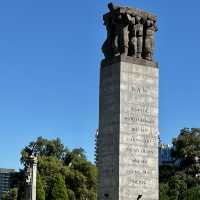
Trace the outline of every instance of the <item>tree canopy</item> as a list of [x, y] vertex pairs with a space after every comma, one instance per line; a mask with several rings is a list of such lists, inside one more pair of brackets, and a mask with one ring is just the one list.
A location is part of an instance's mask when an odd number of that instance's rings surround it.
[[[66, 147], [64, 145], [59, 138], [52, 140], [50, 140], [40, 137], [37, 140], [32, 142], [23, 149], [21, 153], [21, 162], [25, 167], [28, 161], [28, 157], [30, 150], [34, 153], [38, 155], [38, 163], [37, 186], [37, 200], [43, 200], [47, 199], [58, 200], [83, 200], [87, 199], [94, 200], [96, 199], [96, 178], [97, 174], [96, 167], [91, 162], [87, 160], [84, 150], [81, 148], [70, 150]], [[24, 200], [25, 194], [25, 174], [23, 169], [20, 172], [16, 174], [13, 183], [13, 188], [18, 188], [18, 195], [17, 200]]]
[[[96, 166], [86, 159], [84, 150], [81, 148], [70, 150], [66, 147], [64, 145], [59, 138], [52, 140], [50, 140], [40, 137], [37, 140], [32, 142], [23, 149], [21, 153], [21, 162], [25, 167], [28, 162], [28, 156], [31, 151], [38, 156], [37, 191], [37, 200], [43, 200], [47, 199], [64, 200], [96, 200], [97, 174]], [[200, 129], [183, 129], [177, 137], [173, 139], [173, 147], [171, 153], [171, 155], [174, 161], [171, 165], [164, 165], [160, 166], [160, 171], [159, 175], [160, 181], [160, 200], [195, 200], [200, 199]], [[3, 200], [24, 200], [25, 196], [25, 171], [23, 169], [13, 175], [12, 189], [4, 195]]]
[[190, 130], [185, 128], [181, 130], [179, 135], [173, 139], [173, 146], [171, 154], [175, 163], [171, 165], [161, 166], [160, 169], [160, 200], [193, 200], [200, 199], [199, 195], [200, 193], [200, 159], [200, 129], [194, 129]]

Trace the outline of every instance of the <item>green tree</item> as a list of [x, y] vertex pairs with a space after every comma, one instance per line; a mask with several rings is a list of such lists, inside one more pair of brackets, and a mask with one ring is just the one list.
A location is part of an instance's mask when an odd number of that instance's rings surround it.
[[67, 189], [67, 193], [68, 193], [69, 200], [76, 200], [76, 197], [74, 191], [73, 191], [69, 189]]
[[177, 199], [178, 200], [185, 200], [186, 196], [187, 187], [186, 183], [183, 178], [183, 177], [177, 175], [172, 177], [171, 177], [168, 184], [170, 189], [168, 193], [171, 198], [175, 200]]
[[29, 145], [24, 148], [21, 153], [21, 162], [22, 164], [26, 164], [30, 151], [34, 152], [32, 153], [39, 155], [37, 156], [55, 157], [60, 160], [63, 160], [69, 151], [67, 148], [66, 149], [59, 138], [58, 138], [54, 140], [48, 140], [41, 137], [37, 137], [39, 138], [35, 141], [30, 142]]
[[52, 189], [51, 194], [49, 199], [54, 200], [66, 200], [70, 199], [68, 197], [67, 189], [64, 181], [62, 176], [60, 175], [56, 175], [58, 176], [54, 177]]
[[198, 187], [194, 187], [192, 188], [187, 191], [187, 200], [195, 200], [200, 199], [200, 186], [196, 186]]
[[192, 131], [188, 130], [190, 129], [184, 128], [186, 129], [182, 129], [178, 137], [173, 139], [173, 145], [174, 147], [172, 151], [172, 155], [176, 160], [180, 160], [180, 166], [184, 168], [193, 164], [197, 161], [195, 160], [200, 158], [200, 130]]
[[168, 191], [169, 191], [169, 187], [167, 183], [160, 183], [159, 188], [159, 199], [162, 200], [169, 200]]
[[200, 199], [198, 195], [199, 195], [200, 191], [199, 184], [200, 186], [200, 129], [194, 129], [190, 130], [190, 129], [185, 128], [180, 131], [180, 133], [177, 137], [173, 139], [173, 148], [171, 154], [174, 160], [174, 165], [168, 166], [160, 166], [160, 199], [181, 200]]
[[16, 188], [12, 188], [14, 189], [11, 189], [6, 193], [3, 195], [2, 200], [17, 200], [18, 189]]
[[40, 200], [45, 200], [45, 195], [44, 184], [41, 177], [39, 173], [37, 175], [37, 183], [36, 188], [37, 186], [36, 190], [37, 196], [36, 194], [37, 198], [35, 199]]
[[[71, 151], [66, 147], [64, 145], [59, 138], [52, 140], [48, 140], [44, 138], [40, 137], [35, 141], [31, 142], [22, 150], [21, 155], [21, 162], [25, 167], [28, 162], [28, 154], [33, 153], [38, 155], [38, 166], [37, 189], [37, 200], [57, 198], [56, 196], [61, 193], [68, 199], [73, 200], [80, 199], [78, 200], [83, 200], [87, 199], [92, 200], [96, 200], [96, 181], [97, 173], [95, 165], [88, 161], [82, 148], [78, 148]], [[19, 189], [18, 200], [24, 200], [25, 188], [25, 175], [24, 170], [21, 170], [20, 173], [17, 173], [15, 179], [13, 187], [17, 187]], [[61, 184], [63, 187], [59, 188]]]

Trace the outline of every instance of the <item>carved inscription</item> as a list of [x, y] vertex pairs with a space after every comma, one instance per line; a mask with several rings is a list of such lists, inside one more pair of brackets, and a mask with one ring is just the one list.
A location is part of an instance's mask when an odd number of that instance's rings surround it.
[[129, 153], [141, 153], [150, 154], [154, 154], [155, 153], [152, 149], [148, 148], [138, 148], [140, 147], [137, 148], [131, 145], [127, 145], [126, 151]]
[[[125, 77], [123, 81], [122, 96], [121, 101], [123, 105], [121, 109], [121, 152], [122, 157], [121, 160], [124, 164], [122, 170], [121, 184], [132, 186], [149, 188], [156, 187], [155, 185], [152, 185], [152, 180], [157, 181], [153, 178], [156, 177], [156, 172], [155, 170], [157, 162], [156, 161], [158, 154], [157, 150], [158, 134], [157, 123], [158, 111], [157, 98], [158, 100], [157, 87], [157, 79], [152, 76], [144, 76], [141, 71], [139, 80], [137, 78], [137, 74], [135, 80], [125, 79]], [[125, 195], [133, 198], [133, 194], [127, 194], [128, 190]], [[127, 75], [125, 76], [129, 77], [132, 75]], [[131, 74], [134, 76], [134, 73]]]
[[135, 185], [133, 184], [140, 185], [146, 185], [146, 181], [144, 180], [138, 180], [132, 177], [128, 177], [128, 182], [132, 184], [130, 185]]
[[128, 123], [132, 122], [139, 123], [144, 123], [151, 124], [155, 122], [152, 118], [153, 117], [144, 117], [136, 116], [132, 113], [131, 112], [130, 116], [125, 116], [124, 118], [127, 122]]

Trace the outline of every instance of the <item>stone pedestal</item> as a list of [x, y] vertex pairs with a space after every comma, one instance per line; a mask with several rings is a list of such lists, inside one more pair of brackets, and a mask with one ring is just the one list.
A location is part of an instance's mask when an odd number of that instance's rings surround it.
[[158, 66], [154, 62], [121, 55], [112, 59], [104, 60], [101, 65], [100, 80], [100, 103], [99, 126], [99, 131], [97, 143], [98, 149], [97, 166], [99, 170], [98, 189], [98, 200], [158, 200], [158, 152], [158, 72]]

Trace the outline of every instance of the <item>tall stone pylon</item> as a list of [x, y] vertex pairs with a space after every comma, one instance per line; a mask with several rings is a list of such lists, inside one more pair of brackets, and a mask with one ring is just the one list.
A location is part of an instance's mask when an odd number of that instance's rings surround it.
[[157, 63], [154, 60], [154, 36], [157, 29], [156, 22], [158, 18], [151, 14], [138, 9], [116, 6], [111, 3], [108, 6], [110, 11], [106, 14], [103, 17], [107, 32], [107, 38], [102, 47], [105, 58], [101, 63], [100, 74], [100, 93], [99, 116], [99, 127], [97, 139], [97, 165], [99, 173], [98, 182], [98, 200], [159, 200], [158, 167], [158, 92], [159, 71]]
[[27, 166], [26, 167], [26, 200], [36, 200], [36, 190], [37, 174], [37, 165], [38, 161], [36, 156], [34, 155], [30, 155], [29, 157], [29, 161]]

